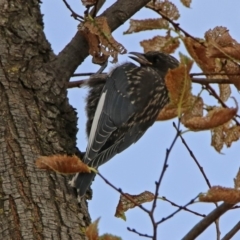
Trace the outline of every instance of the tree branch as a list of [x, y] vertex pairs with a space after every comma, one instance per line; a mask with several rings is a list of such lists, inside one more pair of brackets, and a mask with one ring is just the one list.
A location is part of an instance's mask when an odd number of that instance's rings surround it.
[[[89, 50], [88, 43], [80, 32], [77, 32], [73, 38], [67, 45], [58, 55], [54, 61], [55, 69], [59, 76], [66, 82], [68, 82], [70, 78], [76, 69], [84, 60], [89, 54]], [[104, 11], [101, 15], [106, 17], [109, 26], [112, 32], [116, 29], [126, 21], [133, 15], [148, 3], [151, 0], [140, 0], [136, 1], [128, 0], [118, 0], [110, 7]]]
[[240, 221], [222, 238], [222, 240], [230, 240], [240, 229]]
[[216, 208], [209, 214], [203, 219], [194, 226], [182, 239], [183, 240], [191, 240], [195, 239], [208, 227], [214, 222], [222, 215], [233, 207], [233, 204], [224, 203], [222, 204]]

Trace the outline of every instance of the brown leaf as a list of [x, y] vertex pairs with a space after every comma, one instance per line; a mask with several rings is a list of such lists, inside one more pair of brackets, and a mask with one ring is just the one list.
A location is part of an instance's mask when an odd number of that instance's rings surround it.
[[94, 5], [95, 5], [97, 0], [81, 0], [83, 5], [86, 7], [90, 7]]
[[98, 240], [99, 238], [98, 225], [100, 218], [99, 218], [96, 220], [87, 227], [85, 233], [88, 239], [89, 240]]
[[176, 6], [171, 2], [167, 0], [156, 0], [149, 2], [146, 6], [146, 7], [151, 9], [157, 12], [160, 12], [170, 19], [173, 20], [177, 20], [180, 16], [179, 12]]
[[240, 126], [235, 126], [237, 125], [233, 126], [232, 127], [225, 130], [225, 134], [226, 134], [224, 141], [224, 142], [228, 148], [229, 147], [230, 147], [232, 143], [233, 142], [239, 140], [240, 136]]
[[186, 64], [182, 63], [177, 68], [169, 70], [165, 78], [166, 85], [169, 92], [170, 102], [172, 105], [176, 106], [179, 110], [189, 104], [189, 97], [191, 97], [191, 79], [189, 75], [189, 72], [192, 66], [193, 62], [189, 61], [190, 62]]
[[240, 167], [237, 173], [236, 178], [234, 178], [234, 187], [237, 191], [238, 190], [240, 189]]
[[[179, 111], [177, 107], [172, 105], [170, 102], [169, 104], [168, 104], [162, 109], [158, 115], [157, 119], [155, 120], [158, 121], [162, 121], [171, 119], [177, 117], [179, 113]], [[181, 114], [187, 109], [182, 108], [180, 110], [180, 114]]]
[[186, 7], [190, 8], [191, 0], [181, 0], [182, 4]]
[[97, 239], [100, 240], [122, 240], [122, 238], [109, 234], [105, 234], [101, 236]]
[[[206, 53], [206, 55], [210, 58], [214, 58], [218, 61], [214, 61], [216, 62], [216, 69], [220, 68], [221, 71], [226, 73], [226, 74], [225, 78], [229, 78], [230, 83], [233, 83], [238, 90], [240, 90], [240, 68], [238, 63], [240, 60], [240, 45], [236, 40], [231, 37], [227, 28], [223, 27], [215, 27], [212, 31], [211, 29], [205, 33], [206, 43], [207, 48]], [[237, 74], [235, 75], [233, 77], [233, 74]], [[220, 59], [216, 59], [217, 58], [221, 58]]]
[[130, 25], [128, 30], [123, 33], [126, 34], [130, 34], [136, 32], [144, 31], [148, 30], [161, 29], [168, 29], [169, 25], [169, 24], [166, 20], [161, 18], [156, 18], [158, 19], [150, 19], [138, 20], [130, 19]]
[[211, 146], [213, 146], [217, 152], [218, 151], [220, 153], [224, 145], [224, 139], [225, 137], [223, 129], [223, 125], [218, 127], [217, 127], [211, 130], [212, 135], [211, 138]]
[[[189, 37], [186, 37], [182, 39], [188, 51], [188, 52], [198, 65], [203, 71], [205, 73], [214, 73], [215, 71], [215, 60], [211, 58], [207, 57], [206, 52], [207, 50], [205, 46], [204, 47], [204, 43], [202, 44], [201, 44], [198, 42]], [[202, 42], [204, 41], [200, 39], [199, 39], [198, 40]]]
[[230, 84], [219, 84], [220, 95], [219, 95], [221, 100], [224, 102], [226, 102], [229, 98], [231, 94], [231, 91]]
[[122, 240], [121, 238], [110, 234], [106, 234], [99, 236], [99, 233], [98, 226], [100, 218], [99, 218], [96, 220], [87, 227], [85, 233], [88, 240]]
[[[95, 56], [100, 56], [105, 55], [110, 56], [113, 58], [113, 62], [117, 62], [117, 59], [118, 53], [123, 54], [127, 52], [123, 45], [119, 43], [113, 38], [111, 34], [111, 30], [108, 25], [106, 17], [98, 17], [94, 20], [91, 16], [87, 16], [89, 17], [86, 17], [84, 22], [83, 24], [79, 26], [79, 30], [83, 32], [89, 32], [97, 37], [98, 43], [98, 48], [95, 47], [94, 50], [99, 52], [94, 53]], [[89, 36], [85, 39], [88, 40], [89, 46], [93, 45], [91, 44]], [[98, 57], [97, 60], [99, 60]]]
[[205, 34], [205, 38], [208, 45], [208, 55], [209, 57], [228, 58], [232, 58], [238, 60], [240, 60], [240, 44], [234, 39], [230, 36], [229, 31], [227, 28], [223, 27], [216, 27], [212, 30], [208, 30]]
[[58, 155], [53, 155], [51, 156], [43, 156], [39, 157], [36, 161], [36, 165], [39, 169], [43, 169], [55, 171], [55, 172], [63, 174], [71, 174], [80, 172], [89, 173], [94, 170], [84, 163], [76, 156]]
[[240, 191], [239, 191], [235, 189], [222, 187], [220, 186], [214, 186], [210, 188], [206, 194], [201, 194], [199, 197], [199, 201], [204, 202], [216, 202], [223, 201], [230, 204], [235, 204], [239, 202], [240, 202]]
[[211, 110], [206, 117], [195, 117], [188, 120], [184, 125], [193, 131], [199, 131], [211, 129], [215, 128], [231, 120], [236, 114], [238, 110], [238, 108], [216, 108], [212, 110]]
[[199, 97], [192, 95], [193, 96], [189, 97], [189, 103], [186, 109], [186, 110], [183, 111], [184, 114], [183, 115], [181, 118], [181, 122], [185, 125], [189, 120], [195, 117], [202, 117], [203, 115], [203, 99], [200, 97]]
[[126, 196], [121, 195], [119, 201], [116, 211], [115, 216], [124, 220], [126, 220], [125, 212], [129, 209], [133, 208], [144, 203], [149, 202], [153, 200], [155, 196], [154, 194], [148, 191], [146, 191], [138, 195], [131, 195], [126, 193], [124, 194], [133, 200], [131, 201], [125, 197]]
[[180, 108], [179, 110], [177, 106], [170, 103], [165, 106], [160, 112], [156, 120], [156, 121], [160, 121], [167, 120], [177, 117], [178, 115], [182, 115], [181, 120], [182, 123], [184, 124], [187, 120], [197, 116], [199, 117], [203, 116], [203, 101], [201, 97], [197, 97], [192, 95], [192, 96], [189, 97], [188, 102], [189, 103], [185, 103], [185, 106]]
[[173, 37], [167, 34], [166, 36], [156, 36], [151, 39], [141, 41], [140, 44], [143, 48], [145, 53], [149, 51], [157, 51], [164, 52], [169, 54], [172, 53], [179, 47], [180, 43], [178, 37]]
[[[234, 84], [237, 89], [240, 90], [240, 68], [238, 64], [232, 61], [228, 60], [222, 60], [223, 64], [222, 65], [222, 71], [224, 71], [229, 79], [230, 82]], [[234, 74], [236, 75], [233, 75]]]
[[92, 62], [95, 64], [100, 64], [100, 65], [106, 62], [109, 56], [110, 55], [106, 55], [101, 52], [100, 43], [98, 37], [90, 32], [88, 29], [85, 29], [82, 33], [87, 41], [89, 45], [89, 54], [93, 56]]

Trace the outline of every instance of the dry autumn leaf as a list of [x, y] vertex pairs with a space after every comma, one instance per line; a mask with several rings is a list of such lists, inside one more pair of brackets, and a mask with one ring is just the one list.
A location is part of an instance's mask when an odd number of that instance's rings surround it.
[[207, 51], [206, 47], [201, 39], [196, 39], [199, 41], [196, 41], [193, 39], [189, 37], [182, 38], [182, 39], [188, 52], [198, 65], [203, 71], [205, 73], [214, 73], [215, 71], [215, 60], [211, 58], [207, 57], [206, 51]]
[[220, 92], [219, 96], [222, 101], [225, 102], [228, 100], [231, 94], [231, 91], [230, 84], [219, 84], [218, 83]]
[[181, 0], [182, 4], [186, 7], [190, 8], [191, 0]]
[[138, 20], [130, 19], [130, 25], [128, 30], [123, 33], [125, 34], [129, 34], [142, 31], [158, 29], [168, 29], [169, 25], [169, 24], [166, 20], [161, 18], [156, 18], [158, 19], [150, 19]]
[[91, 223], [86, 229], [85, 233], [88, 239], [89, 240], [98, 240], [99, 238], [98, 225], [100, 218], [98, 218], [98, 219]]
[[[219, 69], [219, 65], [221, 72], [227, 73], [222, 78], [228, 78], [230, 83], [233, 83], [238, 90], [240, 90], [240, 70], [239, 66], [240, 56], [240, 44], [236, 40], [231, 37], [227, 28], [223, 27], [216, 27], [212, 30], [209, 30], [205, 33], [206, 45], [207, 46], [206, 51], [206, 55], [210, 58], [215, 59], [216, 66], [215, 70]], [[221, 78], [219, 75], [218, 78]]]
[[106, 234], [99, 236], [98, 226], [100, 218], [99, 218], [96, 220], [87, 227], [85, 233], [88, 240], [122, 240], [121, 238], [110, 234]]
[[[170, 103], [168, 104], [162, 109], [158, 115], [157, 119], [155, 120], [157, 121], [161, 121], [168, 120], [174, 118], [178, 116], [179, 112], [178, 108], [174, 105], [173, 105]], [[181, 114], [188, 109], [184, 108], [181, 108], [180, 110], [180, 114]]]
[[188, 64], [182, 63], [177, 68], [169, 70], [165, 78], [166, 85], [169, 92], [170, 102], [172, 105], [177, 106], [178, 110], [184, 107], [189, 104], [189, 99], [191, 96], [191, 79], [189, 75], [190, 70], [192, 66], [193, 62], [189, 60]]
[[240, 190], [240, 167], [237, 173], [236, 178], [234, 178], [234, 187], [236, 190]]
[[168, 34], [165, 36], [156, 36], [151, 39], [141, 41], [140, 44], [143, 48], [145, 53], [149, 51], [157, 51], [164, 52], [169, 54], [172, 53], [179, 47], [180, 43], [178, 37], [173, 37]]
[[[79, 26], [79, 31], [82, 31], [87, 40], [89, 44], [90, 50], [90, 54], [93, 54], [93, 61], [99, 63], [101, 63], [101, 58], [105, 59], [107, 57], [103, 57], [103, 55], [107, 56], [111, 56], [113, 58], [113, 62], [117, 62], [117, 57], [120, 52], [120, 54], [124, 54], [127, 52], [123, 45], [119, 43], [112, 37], [110, 28], [109, 28], [106, 17], [99, 17], [95, 19], [94, 20], [91, 16], [87, 16], [83, 24]], [[94, 45], [92, 44], [91, 40], [95, 41]], [[91, 36], [94, 35], [95, 37]], [[96, 42], [97, 40], [98, 44]], [[95, 46], [97, 45], [98, 47]]]
[[239, 140], [240, 136], [240, 126], [235, 125], [225, 130], [225, 135], [226, 135], [224, 140], [224, 144], [225, 143], [227, 147], [231, 147], [231, 144], [235, 141]]
[[234, 108], [216, 108], [210, 111], [206, 117], [195, 117], [188, 120], [184, 125], [188, 128], [193, 131], [199, 131], [212, 129], [222, 125], [227, 122], [231, 120], [236, 114], [238, 110], [238, 107]]
[[228, 78], [230, 83], [233, 83], [235, 87], [239, 90], [240, 90], [240, 69], [239, 64], [236, 63], [230, 60], [228, 60], [224, 59], [223, 61], [222, 59], [222, 71], [226, 73], [227, 78]]
[[51, 156], [43, 156], [39, 157], [36, 161], [36, 166], [40, 169], [50, 170], [63, 174], [72, 174], [80, 172], [89, 173], [92, 171], [97, 171], [82, 162], [77, 156], [57, 155], [53, 155]]
[[211, 146], [213, 146], [217, 152], [218, 151], [220, 153], [224, 145], [224, 141], [225, 135], [223, 129], [224, 129], [224, 125], [217, 127], [211, 130], [212, 135], [211, 138]]
[[105, 234], [101, 236], [100, 236], [98, 240], [122, 240], [122, 238], [109, 234]]
[[229, 31], [226, 27], [219, 26], [209, 30], [205, 33], [205, 37], [208, 47], [207, 52], [209, 57], [226, 58], [238, 60], [240, 60], [240, 44], [234, 39], [230, 36]]
[[[152, 201], [155, 197], [156, 196], [152, 193], [148, 191], [146, 191], [138, 195], [132, 195], [125, 193], [125, 194], [128, 198], [124, 197], [126, 196], [121, 195], [119, 200], [118, 207], [117, 205], [115, 216], [124, 220], [126, 220], [125, 212], [129, 209], [133, 208], [144, 203]], [[127, 199], [130, 198], [131, 200]]]
[[230, 204], [235, 204], [239, 202], [240, 202], [240, 191], [237, 190], [232, 188], [227, 188], [219, 186], [214, 186], [210, 188], [206, 194], [200, 194], [199, 197], [199, 201], [202, 202], [216, 202], [223, 201]]
[[184, 113], [181, 118], [181, 124], [182, 122], [185, 126], [186, 121], [187, 122], [191, 119], [195, 117], [202, 117], [203, 115], [203, 99], [200, 97], [199, 97], [192, 95], [189, 99], [189, 104], [187, 108], [185, 109], [184, 109], [183, 113]]
[[171, 2], [167, 0], [156, 0], [149, 2], [146, 6], [146, 7], [151, 9], [164, 15], [167, 17], [172, 20], [177, 20], [180, 16], [179, 12], [176, 6]]
[[83, 5], [86, 7], [90, 7], [96, 4], [97, 0], [81, 0]]

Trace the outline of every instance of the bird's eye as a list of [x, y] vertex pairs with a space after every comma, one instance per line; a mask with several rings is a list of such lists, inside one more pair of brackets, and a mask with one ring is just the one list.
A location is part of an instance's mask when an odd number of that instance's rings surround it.
[[160, 60], [158, 56], [154, 56], [153, 61], [154, 63], [158, 63]]

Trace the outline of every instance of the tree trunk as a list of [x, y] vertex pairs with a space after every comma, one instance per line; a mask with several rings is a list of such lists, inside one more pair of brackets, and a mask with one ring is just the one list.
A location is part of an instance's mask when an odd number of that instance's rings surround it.
[[36, 169], [35, 162], [39, 155], [48, 155], [59, 153], [76, 154], [76, 136], [77, 130], [76, 125], [77, 121], [76, 114], [68, 102], [66, 87], [66, 81], [56, 76], [57, 75], [52, 63], [55, 57], [43, 33], [43, 24], [38, 1], [24, 1], [20, 3], [12, 1], [0, 1], [0, 22], [1, 26], [0, 37], [0, 121], [0, 229], [0, 239], [84, 239], [80, 229], [90, 221], [86, 208], [79, 208], [76, 197], [72, 189], [68, 187], [67, 179], [62, 176]]
[[[36, 169], [35, 162], [39, 155], [64, 154], [79, 154], [76, 144], [77, 122], [76, 112], [69, 104], [67, 96], [67, 83], [75, 70], [88, 54], [88, 44], [79, 32], [58, 56], [54, 55], [49, 44], [46, 39], [43, 30], [42, 16], [40, 12], [39, 1], [35, 0], [0, 0], [0, 130], [0, 239], [87, 239], [84, 235], [84, 228], [89, 224], [90, 220], [85, 200], [78, 204], [75, 191], [69, 186], [66, 177]], [[103, 13], [107, 18], [110, 28], [114, 30], [148, 2], [149, 0], [134, 1], [130, 0], [119, 0]]]

